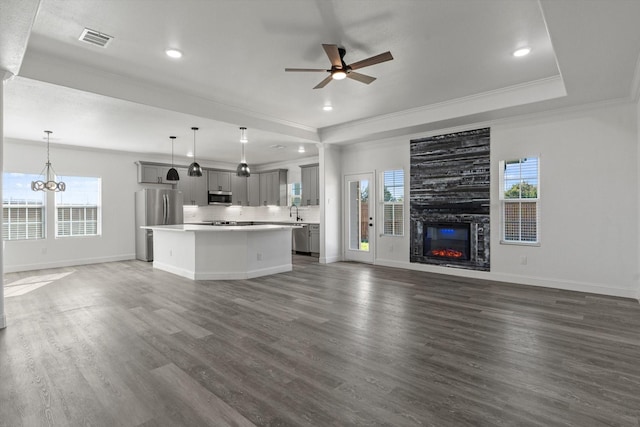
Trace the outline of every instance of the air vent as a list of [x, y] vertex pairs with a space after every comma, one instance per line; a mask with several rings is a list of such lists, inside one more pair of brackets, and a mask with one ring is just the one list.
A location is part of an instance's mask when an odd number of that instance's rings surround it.
[[106, 47], [109, 42], [113, 39], [113, 37], [99, 32], [91, 29], [85, 28], [78, 40], [98, 46], [102, 47]]

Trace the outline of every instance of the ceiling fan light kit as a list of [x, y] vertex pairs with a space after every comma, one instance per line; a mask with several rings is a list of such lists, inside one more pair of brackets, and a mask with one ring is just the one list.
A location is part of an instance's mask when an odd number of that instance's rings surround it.
[[354, 71], [354, 70], [392, 60], [394, 58], [389, 51], [368, 58], [348, 65], [344, 62], [344, 57], [346, 53], [345, 49], [333, 44], [322, 44], [323, 48], [331, 63], [331, 69], [288, 68], [285, 68], [285, 72], [327, 72], [330, 74], [313, 88], [318, 89], [322, 88], [333, 80], [340, 80], [348, 78], [358, 81], [365, 84], [369, 84], [376, 80], [376, 78], [360, 73]]

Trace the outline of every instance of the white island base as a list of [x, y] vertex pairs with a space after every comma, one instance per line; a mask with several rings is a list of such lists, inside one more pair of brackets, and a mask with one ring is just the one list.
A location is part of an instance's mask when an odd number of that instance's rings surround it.
[[292, 227], [283, 225], [225, 226], [193, 225], [145, 226], [153, 231], [153, 248], [154, 254], [153, 267], [162, 270], [194, 280], [230, 280], [245, 279], [285, 272], [292, 270], [291, 233]]

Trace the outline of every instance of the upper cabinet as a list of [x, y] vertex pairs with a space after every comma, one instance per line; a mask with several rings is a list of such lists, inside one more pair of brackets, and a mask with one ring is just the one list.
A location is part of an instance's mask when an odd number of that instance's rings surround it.
[[312, 205], [319, 205], [319, 164], [311, 164], [301, 166], [302, 204], [303, 206]]
[[251, 174], [247, 179], [246, 177], [247, 185], [248, 201], [247, 206], [261, 206], [260, 189], [260, 173], [251, 173]]
[[281, 206], [286, 206], [287, 202], [287, 170], [283, 169], [279, 169], [274, 171], [262, 172], [261, 171], [259, 180], [260, 184], [260, 204], [264, 206], [270, 205]]
[[186, 168], [177, 168], [180, 178], [180, 180], [176, 182], [176, 189], [182, 191], [183, 195], [184, 205], [192, 205], [203, 206], [208, 204], [207, 179], [206, 173], [199, 177], [194, 177], [188, 176]]
[[175, 184], [175, 181], [167, 181], [166, 178], [167, 173], [170, 167], [163, 165], [141, 162], [137, 162], [138, 170], [138, 182], [141, 183], [166, 184]]
[[218, 171], [208, 170], [208, 191], [221, 191], [228, 192], [232, 191], [231, 188], [231, 173], [224, 171]]
[[231, 184], [232, 200], [232, 204], [238, 206], [249, 206], [248, 195], [248, 179], [251, 178], [243, 177], [238, 177], [237, 174], [232, 173], [230, 174]]

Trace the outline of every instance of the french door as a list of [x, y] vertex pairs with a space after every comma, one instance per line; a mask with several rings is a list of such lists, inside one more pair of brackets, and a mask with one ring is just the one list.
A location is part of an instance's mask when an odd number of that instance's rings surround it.
[[345, 260], [369, 263], [374, 263], [375, 247], [375, 190], [373, 172], [364, 174], [350, 175], [345, 176], [345, 213], [344, 236]]

